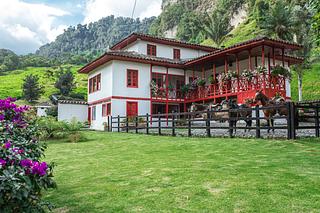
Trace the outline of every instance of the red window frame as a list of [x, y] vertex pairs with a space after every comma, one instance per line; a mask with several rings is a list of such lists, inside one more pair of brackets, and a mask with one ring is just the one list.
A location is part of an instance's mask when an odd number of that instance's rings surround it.
[[127, 87], [132, 88], [138, 88], [138, 70], [128, 69], [127, 70]]
[[102, 117], [107, 117], [105, 116], [111, 115], [111, 103], [105, 103], [103, 104], [102, 105]]
[[126, 112], [128, 117], [133, 117], [138, 115], [138, 102], [134, 101], [127, 101], [126, 108]]
[[89, 79], [89, 93], [92, 93], [100, 90], [101, 88], [101, 74], [99, 74]]
[[91, 109], [92, 111], [91, 107], [88, 107], [88, 123], [91, 124]]
[[91, 120], [94, 121], [96, 120], [96, 106], [92, 106], [91, 109], [92, 113], [91, 111]]
[[157, 49], [156, 45], [148, 44], [147, 45], [147, 55], [152, 56], [156, 56], [157, 54]]
[[181, 53], [180, 49], [173, 49], [173, 59], [181, 59]]

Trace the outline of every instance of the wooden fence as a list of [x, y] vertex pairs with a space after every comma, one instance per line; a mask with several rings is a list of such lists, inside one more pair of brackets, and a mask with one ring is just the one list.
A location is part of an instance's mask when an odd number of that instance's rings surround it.
[[[254, 137], [259, 138], [263, 137], [267, 132], [265, 131], [286, 131], [285, 137], [288, 139], [296, 139], [298, 130], [315, 130], [314, 136], [319, 137], [319, 121], [320, 101], [315, 101], [313, 102], [299, 102], [297, 103], [291, 102], [281, 105], [266, 107], [257, 107], [242, 109], [237, 109], [210, 111], [192, 112], [161, 114], [146, 114], [133, 117], [119, 116], [113, 117], [109, 115], [106, 127], [107, 131], [129, 132], [164, 135], [162, 134], [176, 136], [178, 131], [186, 131], [185, 136], [193, 136], [193, 131], [198, 130], [202, 130], [204, 136], [208, 137], [215, 136], [216, 131], [227, 130], [228, 136], [233, 137], [235, 130], [248, 130], [247, 135], [251, 129], [254, 133]], [[286, 115], [281, 116], [277, 115], [271, 118], [275, 121], [282, 121], [276, 125], [272, 126], [268, 125], [264, 116], [263, 110], [284, 110]], [[241, 117], [241, 114], [246, 111], [250, 111], [252, 116], [248, 117]], [[247, 127], [243, 126], [244, 121], [252, 121], [252, 126]], [[236, 121], [242, 121], [242, 125], [238, 126], [231, 125]], [[226, 122], [224, 124], [219, 122]]]

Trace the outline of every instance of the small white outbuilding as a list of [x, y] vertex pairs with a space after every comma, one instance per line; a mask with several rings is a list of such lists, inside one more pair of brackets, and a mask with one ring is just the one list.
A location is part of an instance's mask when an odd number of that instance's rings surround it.
[[87, 102], [83, 101], [71, 100], [59, 100], [58, 103], [58, 121], [65, 121], [69, 122], [73, 120], [76, 120], [80, 122], [86, 122], [88, 119], [88, 106]]
[[43, 117], [47, 116], [47, 109], [49, 109], [53, 107], [53, 105], [52, 104], [47, 102], [43, 102], [43, 103], [38, 104], [34, 107], [37, 109], [37, 116], [39, 117]]

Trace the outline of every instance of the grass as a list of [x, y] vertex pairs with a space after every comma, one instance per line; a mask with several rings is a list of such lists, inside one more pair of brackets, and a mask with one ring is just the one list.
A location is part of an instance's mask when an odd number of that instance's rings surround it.
[[307, 139], [296, 141], [292, 141], [216, 138], [191, 138], [139, 135], [120, 133], [86, 132], [88, 142], [68, 143], [64, 141], [49, 141], [46, 160], [56, 162], [55, 177], [59, 189], [47, 192], [45, 198], [56, 205], [56, 212], [208, 212], [318, 212], [320, 208], [320, 143], [320, 139]]
[[[0, 78], [0, 100], [9, 96], [18, 98], [22, 96], [22, 86], [24, 78], [28, 75], [31, 74], [39, 76], [40, 83], [44, 88], [44, 93], [42, 96], [40, 101], [48, 100], [50, 95], [58, 91], [54, 86], [55, 78], [47, 76], [47, 72], [46, 71], [50, 69], [53, 70], [53, 68], [45, 67], [28, 67], [28, 68], [21, 70], [10, 71], [3, 73], [1, 73]], [[78, 74], [77, 71], [81, 66], [67, 65], [64, 66], [71, 66], [71, 70], [75, 75], [75, 81], [77, 87], [74, 92], [84, 94], [86, 95], [87, 89], [86, 91], [87, 82], [86, 80], [87, 76]]]

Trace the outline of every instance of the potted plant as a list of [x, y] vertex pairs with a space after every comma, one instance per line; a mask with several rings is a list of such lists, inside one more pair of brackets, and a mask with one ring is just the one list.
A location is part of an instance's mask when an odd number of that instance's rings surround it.
[[263, 66], [260, 66], [256, 67], [256, 72], [259, 74], [266, 74], [267, 73], [267, 69]]
[[188, 93], [190, 89], [190, 85], [188, 84], [184, 85], [182, 85], [181, 88], [181, 92], [183, 96], [186, 96]]
[[272, 67], [271, 72], [271, 76], [274, 77], [280, 76], [291, 79], [291, 75], [290, 71], [286, 68], [280, 65], [275, 65], [277, 66]]
[[206, 82], [204, 79], [199, 79], [197, 83], [198, 86], [201, 87], [205, 86]]
[[241, 76], [245, 78], [250, 81], [251, 81], [253, 77], [253, 73], [249, 70], [246, 69], [242, 71], [244, 72], [241, 73]]
[[159, 91], [159, 90], [158, 86], [154, 80], [153, 79], [150, 83], [150, 85], [152, 96], [157, 96]]
[[215, 80], [212, 74], [208, 79], [211, 85], [212, 84], [216, 84], [217, 83], [216, 80], [216, 78]]

